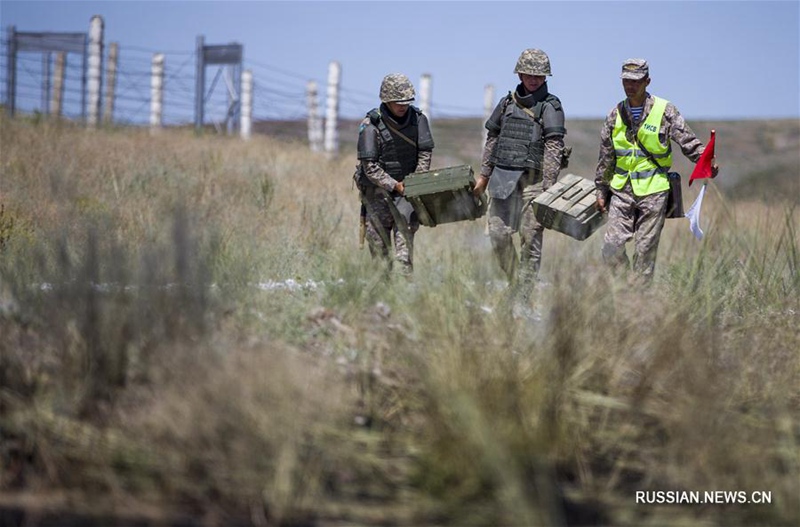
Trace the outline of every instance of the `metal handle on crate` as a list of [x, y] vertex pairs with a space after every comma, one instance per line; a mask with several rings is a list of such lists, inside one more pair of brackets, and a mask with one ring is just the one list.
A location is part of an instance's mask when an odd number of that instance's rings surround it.
[[568, 195], [566, 191], [561, 197], [565, 200], [569, 200], [571, 199], [582, 192], [582, 190], [579, 185], [574, 185], [571, 190], [573, 191], [569, 194]]

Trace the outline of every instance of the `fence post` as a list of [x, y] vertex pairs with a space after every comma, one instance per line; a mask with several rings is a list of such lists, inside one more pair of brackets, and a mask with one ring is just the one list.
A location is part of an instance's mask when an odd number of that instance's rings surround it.
[[101, 98], [102, 59], [103, 47], [103, 35], [104, 23], [102, 17], [98, 15], [94, 15], [91, 19], [89, 37], [89, 60], [88, 83], [88, 110], [87, 123], [91, 129], [96, 127], [99, 119]]
[[116, 77], [118, 62], [118, 43], [114, 42], [110, 44], [106, 84], [106, 90], [105, 103], [103, 115], [103, 123], [108, 124], [113, 123], [113, 117], [115, 98], [115, 91]]
[[241, 101], [240, 132], [242, 140], [249, 140], [251, 137], [252, 122], [253, 92], [253, 75], [251, 70], [243, 70], [241, 78]]
[[308, 137], [310, 148], [313, 152], [318, 152], [322, 151], [323, 132], [321, 119], [319, 115], [318, 100], [318, 93], [317, 82], [313, 81], [308, 81], [306, 90], [307, 100], [307, 111], [308, 119], [307, 123], [308, 129]]
[[14, 116], [15, 111], [16, 71], [17, 46], [16, 37], [16, 30], [14, 25], [8, 27], [7, 41], [6, 78], [6, 110], [10, 116]]
[[340, 64], [333, 60], [329, 65], [326, 110], [325, 137], [324, 139], [325, 151], [330, 155], [336, 154], [339, 150], [337, 124], [338, 119], [339, 91], [341, 72]]
[[50, 108], [50, 114], [60, 119], [62, 112], [62, 105], [64, 86], [64, 78], [66, 67], [66, 60], [67, 54], [64, 52], [60, 52], [56, 54], [54, 70], [52, 97]]
[[[490, 116], [494, 108], [494, 87], [491, 83], [485, 86], [484, 95], [484, 123]], [[488, 131], [483, 125], [482, 128], [482, 138], [481, 151], [486, 142]]]
[[430, 121], [431, 115], [430, 116], [431, 93], [431, 74], [422, 74], [420, 81], [420, 109]]
[[150, 129], [151, 133], [157, 133], [162, 125], [163, 82], [164, 74], [164, 54], [160, 53], [153, 54], [151, 70], [151, 100]]
[[237, 74], [239, 70], [235, 65], [229, 64], [224, 70], [226, 89], [227, 87], [227, 109], [225, 121], [226, 123], [226, 134], [230, 136], [234, 134], [236, 125], [241, 123], [236, 122], [236, 117], [241, 121], [240, 107], [241, 99], [241, 87], [237, 87], [241, 80], [241, 73]]
[[42, 90], [41, 94], [42, 114], [49, 115], [50, 111], [50, 100], [51, 78], [51, 63], [52, 55], [49, 51], [42, 53]]
[[196, 39], [196, 67], [195, 90], [195, 131], [198, 132], [202, 131], [204, 118], [205, 80], [205, 69], [204, 46], [204, 36], [200, 35]]

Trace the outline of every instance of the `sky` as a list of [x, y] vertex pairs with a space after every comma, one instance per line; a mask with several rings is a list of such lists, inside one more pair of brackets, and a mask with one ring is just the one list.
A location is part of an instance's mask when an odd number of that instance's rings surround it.
[[[5, 98], [5, 45], [9, 25], [20, 31], [88, 32], [91, 16], [103, 17], [105, 43], [117, 42], [126, 68], [147, 71], [152, 53], [165, 52], [168, 67], [182, 67], [173, 84], [183, 83], [185, 111], [189, 113], [194, 65], [191, 59], [198, 35], [204, 35], [206, 45], [236, 43], [244, 46], [244, 69], [251, 69], [258, 87], [256, 114], [303, 117], [305, 81], [316, 80], [321, 86], [320, 102], [324, 112], [326, 74], [332, 60], [341, 64], [342, 117], [358, 117], [377, 104], [381, 79], [388, 73], [405, 73], [418, 88], [421, 74], [431, 75], [431, 117], [482, 115], [485, 86], [494, 85], [496, 101], [519, 82], [513, 70], [520, 53], [527, 48], [540, 48], [550, 56], [553, 74], [548, 80], [549, 90], [560, 98], [568, 118], [601, 118], [624, 96], [619, 75], [623, 60], [637, 56], [649, 60], [652, 81], [648, 91], [673, 102], [688, 119], [800, 118], [800, 2], [794, 1], [482, 1], [397, 2], [387, 1], [148, 1], [0, 1], [0, 24], [3, 40], [2, 80]], [[134, 90], [146, 95], [148, 84]]]

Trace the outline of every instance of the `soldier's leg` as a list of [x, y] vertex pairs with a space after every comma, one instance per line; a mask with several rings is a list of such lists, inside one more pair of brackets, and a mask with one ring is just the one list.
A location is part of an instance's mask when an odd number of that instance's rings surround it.
[[489, 211], [489, 234], [495, 256], [500, 266], [507, 276], [509, 282], [514, 280], [517, 264], [517, 255], [512, 236], [517, 228], [515, 215], [519, 209], [518, 204], [520, 197], [516, 191], [509, 198], [505, 199], [492, 198]]
[[633, 259], [633, 268], [638, 278], [643, 284], [647, 284], [652, 280], [654, 272], [658, 246], [665, 221], [667, 196], [668, 190], [641, 198], [638, 205], [639, 213], [636, 223], [636, 229], [635, 249]]
[[636, 201], [629, 183], [620, 191], [614, 191], [609, 204], [608, 220], [602, 250], [602, 256], [605, 263], [611, 267], [612, 271], [617, 272], [627, 270], [629, 266], [629, 260], [625, 250], [625, 244], [633, 238], [636, 214]]
[[[539, 271], [542, 253], [544, 226], [537, 221], [532, 206], [527, 204], [522, 214], [520, 230], [521, 244], [521, 249], [519, 275], [519, 285], [521, 297], [527, 301]], [[540, 181], [534, 184], [526, 186], [523, 191], [523, 204], [529, 203], [543, 193], [543, 183]]]
[[394, 232], [395, 258], [399, 263], [401, 267], [401, 271], [406, 275], [411, 275], [413, 271], [413, 248], [415, 235], [420, 225], [415, 212], [408, 223], [408, 229], [402, 229], [395, 225]]
[[389, 249], [391, 242], [391, 235], [394, 221], [386, 203], [379, 199], [370, 199], [367, 204], [367, 214], [366, 237], [372, 258], [381, 258], [387, 260], [390, 264], [389, 253]]

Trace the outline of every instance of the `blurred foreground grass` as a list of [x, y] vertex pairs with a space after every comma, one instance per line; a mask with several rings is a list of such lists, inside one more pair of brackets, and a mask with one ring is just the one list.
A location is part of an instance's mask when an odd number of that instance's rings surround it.
[[[703, 210], [705, 241], [692, 239], [685, 221], [667, 222], [654, 286], [640, 295], [607, 276], [599, 261], [600, 234], [580, 243], [553, 232], [546, 233], [544, 266], [531, 318], [511, 317], [481, 222], [441, 226], [418, 233], [414, 282], [385, 276], [356, 245], [358, 200], [350, 183], [353, 159], [328, 160], [297, 144], [256, 137], [250, 142], [178, 132], [96, 131], [2, 117], [0, 200], [0, 509], [8, 520], [16, 510], [31, 524], [49, 514], [72, 524], [163, 525], [796, 525], [800, 519], [800, 239], [796, 196], [770, 203], [733, 201], [711, 188]], [[634, 493], [645, 490], [771, 492], [771, 504], [637, 505]]]

